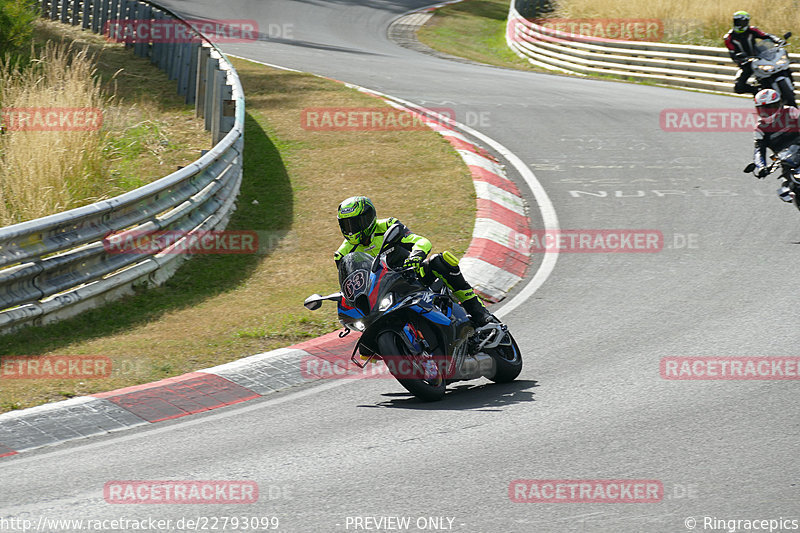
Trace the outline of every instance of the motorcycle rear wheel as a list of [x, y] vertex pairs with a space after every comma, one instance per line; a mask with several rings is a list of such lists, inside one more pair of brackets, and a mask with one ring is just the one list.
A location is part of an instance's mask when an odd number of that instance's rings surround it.
[[510, 339], [510, 345], [501, 345], [485, 351], [494, 358], [496, 366], [496, 373], [490, 380], [498, 383], [505, 383], [513, 381], [518, 377], [521, 372], [523, 363], [521, 353], [517, 344], [510, 332], [506, 332]]

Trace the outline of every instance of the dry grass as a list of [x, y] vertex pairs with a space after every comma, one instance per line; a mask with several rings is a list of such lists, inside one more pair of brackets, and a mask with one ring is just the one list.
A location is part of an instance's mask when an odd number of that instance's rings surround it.
[[[101, 130], [79, 131], [14, 131], [14, 120], [7, 125], [12, 129], [0, 137], [0, 225], [7, 225], [68, 209], [99, 198], [104, 192], [102, 140]], [[23, 69], [7, 60], [0, 62], [0, 105], [6, 110], [18, 108], [41, 110], [73, 108], [103, 109], [109, 100], [95, 75], [95, 62], [85, 47], [76, 50], [72, 45], [49, 42], [29, 68]]]
[[33, 39], [37, 46], [34, 56], [40, 57], [31, 68], [21, 71], [7, 64], [0, 70], [0, 107], [98, 107], [102, 109], [102, 130], [95, 131], [10, 131], [0, 137], [0, 226], [31, 219], [118, 195], [162, 177], [198, 158], [200, 150], [210, 148], [210, 135], [194, 117], [193, 106], [187, 106], [175, 90], [175, 82], [151, 65], [149, 60], [137, 58], [121, 44], [109, 42], [100, 36], [60, 23], [41, 20], [36, 23]]
[[751, 14], [751, 23], [770, 33], [781, 35], [786, 31], [800, 32], [800, 3], [796, 0], [745, 1], [737, 0], [713, 0], [702, 2], [694, 0], [557, 0], [555, 16], [569, 18], [650, 18], [663, 20], [665, 32], [665, 41], [722, 46], [721, 37], [732, 26], [732, 15], [735, 11], [744, 10]]

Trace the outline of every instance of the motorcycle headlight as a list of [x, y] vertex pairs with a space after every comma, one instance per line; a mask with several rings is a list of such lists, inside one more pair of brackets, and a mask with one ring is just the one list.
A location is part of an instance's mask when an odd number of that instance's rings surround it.
[[773, 70], [774, 67], [771, 65], [759, 65], [759, 69], [763, 71], [768, 71]]
[[393, 298], [392, 294], [388, 294], [387, 296], [382, 299], [379, 305], [378, 310], [380, 312], [382, 312], [386, 310], [392, 306], [393, 302]]
[[365, 325], [363, 321], [359, 320], [358, 320], [352, 323], [353, 330], [354, 329], [361, 332], [365, 331]]

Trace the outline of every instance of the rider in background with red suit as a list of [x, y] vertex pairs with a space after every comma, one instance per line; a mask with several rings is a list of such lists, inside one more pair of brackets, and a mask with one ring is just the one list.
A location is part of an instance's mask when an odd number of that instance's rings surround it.
[[738, 65], [741, 70], [736, 80], [734, 90], [738, 94], [749, 93], [755, 95], [760, 89], [747, 84], [747, 81], [752, 74], [752, 66], [749, 60], [757, 55], [756, 47], [756, 39], [768, 39], [780, 46], [784, 45], [785, 41], [774, 35], [766, 33], [754, 26], [750, 26], [750, 14], [744, 11], [736, 11], [733, 16], [733, 28], [724, 35], [724, 42], [732, 60]]

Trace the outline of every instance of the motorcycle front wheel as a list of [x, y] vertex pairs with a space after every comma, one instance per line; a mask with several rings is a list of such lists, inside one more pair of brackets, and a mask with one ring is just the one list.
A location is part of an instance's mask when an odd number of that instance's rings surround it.
[[[390, 370], [400, 384], [416, 397], [425, 401], [438, 401], [444, 398], [446, 390], [446, 384], [440, 368], [436, 363], [435, 359], [442, 359], [441, 355], [436, 356], [430, 355], [420, 355], [412, 354], [405, 343], [401, 339], [397, 331], [384, 331], [379, 335], [377, 340], [379, 351]], [[413, 373], [419, 375], [423, 373], [426, 363], [434, 363], [429, 368], [436, 368], [435, 376], [430, 377], [430, 379], [410, 379], [402, 377], [396, 370], [402, 365], [388, 364], [394, 357], [404, 359], [408, 362], [413, 369]]]

